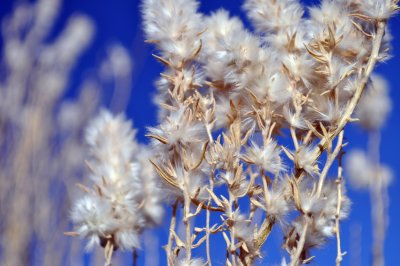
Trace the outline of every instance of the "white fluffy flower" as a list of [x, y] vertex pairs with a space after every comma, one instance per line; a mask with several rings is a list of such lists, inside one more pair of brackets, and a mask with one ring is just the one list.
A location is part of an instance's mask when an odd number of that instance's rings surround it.
[[262, 81], [260, 85], [260, 80], [268, 79], [271, 68], [275, 65], [271, 63], [273, 58], [268, 50], [261, 47], [261, 40], [257, 37], [245, 29], [240, 21], [236, 18], [230, 18], [226, 11], [220, 10], [204, 20], [209, 29], [204, 34], [204, 41], [201, 59], [205, 66], [205, 72], [211, 79], [225, 87], [235, 89], [236, 93], [242, 93], [241, 89], [249, 89], [256, 92], [260, 92], [260, 87], [267, 92], [266, 87]]
[[134, 153], [137, 149], [137, 144], [133, 140], [135, 132], [132, 128], [132, 124], [121, 115], [115, 117], [109, 112], [103, 109], [98, 116], [92, 121], [90, 123], [86, 130], [85, 139], [89, 147], [89, 155], [91, 156], [90, 165], [93, 171], [93, 176], [97, 181], [104, 177], [110, 182], [118, 182], [118, 180], [123, 179], [131, 170], [130, 162]]
[[301, 113], [292, 112], [289, 106], [284, 106], [283, 111], [283, 115], [286, 120], [291, 127], [301, 129], [307, 129], [306, 120]]
[[[319, 195], [313, 190], [309, 189], [305, 187], [300, 190], [300, 198], [302, 211], [307, 214], [312, 215], [315, 217], [324, 216], [326, 219], [333, 220], [335, 219], [337, 205], [338, 201], [337, 186], [335, 181], [330, 180], [325, 182], [320, 195]], [[342, 219], [346, 218], [349, 212], [350, 204], [349, 200], [346, 196], [346, 191], [342, 187], [342, 197], [340, 214], [339, 218]]]
[[381, 76], [375, 75], [371, 77], [371, 81], [372, 80], [360, 102], [357, 108], [356, 115], [360, 120], [361, 125], [367, 129], [374, 130], [380, 129], [385, 123], [390, 112], [392, 108], [392, 103], [389, 94], [388, 87], [386, 82]]
[[147, 0], [143, 2], [142, 10], [144, 21], [144, 29], [148, 39], [156, 42], [158, 47], [166, 58], [172, 59], [172, 63], [178, 63], [182, 60], [191, 58], [191, 57], [201, 45], [198, 35], [205, 29], [201, 21], [201, 15], [197, 13], [199, 3], [194, 0]]
[[319, 173], [319, 168], [317, 162], [317, 158], [314, 152], [314, 147], [312, 146], [300, 146], [298, 151], [296, 152], [294, 157], [295, 159], [296, 167], [303, 170], [310, 175], [314, 175]]
[[297, 26], [300, 22], [302, 18], [304, 12], [299, 2], [295, 0], [283, 0], [279, 1], [273, 0], [246, 0], [243, 8], [247, 11], [247, 15], [256, 27], [257, 31], [262, 32], [276, 32], [280, 30], [284, 30], [291, 27]]
[[292, 92], [293, 88], [292, 85], [286, 75], [285, 75], [281, 72], [276, 72], [276, 73], [272, 75], [269, 79], [268, 84], [268, 95], [271, 101], [279, 104], [283, 104], [288, 102], [293, 99], [292, 98]]
[[[185, 147], [190, 144], [190, 145], [197, 144], [202, 144], [206, 141], [207, 137], [207, 133], [204, 124], [197, 121], [193, 117], [191, 110], [184, 107], [181, 107], [175, 111], [171, 111], [169, 116], [165, 118], [164, 122], [157, 127], [152, 127], [148, 128], [150, 136], [155, 136], [159, 139], [153, 141], [154, 146], [159, 148], [168, 150], [172, 147], [181, 146]], [[160, 147], [160, 139], [161, 139], [163, 143]]]
[[335, 102], [328, 98], [320, 98], [318, 102], [315, 105], [315, 110], [312, 110], [311, 113], [310, 117], [314, 117], [316, 120], [325, 122], [328, 125], [334, 125], [339, 121], [342, 116], [345, 107], [340, 105], [337, 105]]
[[74, 206], [71, 213], [71, 217], [72, 221], [76, 224], [78, 233], [89, 240], [87, 247], [88, 249], [92, 248], [95, 244], [100, 244], [100, 237], [106, 237], [107, 234], [115, 229], [117, 224], [113, 216], [112, 211], [112, 207], [110, 203], [102, 199], [96, 197], [90, 196], [85, 196], [77, 201]]
[[220, 10], [205, 18], [205, 25], [207, 26], [207, 30], [204, 34], [203, 39], [204, 43], [201, 53], [201, 61], [205, 63], [205, 69], [208, 76], [214, 80], [223, 80], [226, 72], [225, 66], [231, 61], [233, 60], [230, 50], [234, 39], [243, 35], [245, 31], [242, 23], [237, 17], [230, 18], [229, 13], [225, 10]]
[[263, 147], [258, 146], [255, 142], [251, 142], [251, 147], [247, 148], [246, 153], [242, 158], [247, 162], [255, 164], [259, 166], [264, 170], [274, 174], [277, 174], [285, 168], [283, 164], [280, 156], [281, 150], [277, 145], [276, 141], [270, 141], [265, 143]]
[[238, 209], [232, 214], [231, 220], [232, 218], [233, 225], [231, 230], [232, 230], [236, 238], [247, 242], [251, 242], [254, 238], [254, 226], [251, 222], [251, 220], [247, 220], [245, 215], [241, 214], [240, 213]]
[[[335, 232], [335, 223], [338, 201], [337, 186], [336, 182], [332, 180], [325, 183], [320, 195], [317, 194], [315, 189], [310, 189], [304, 184], [300, 188], [300, 204], [304, 216], [300, 216], [294, 223], [293, 225], [297, 235], [300, 236], [303, 231], [307, 219], [308, 226], [305, 243], [305, 249], [322, 246], [326, 242], [328, 238], [333, 236]], [[342, 189], [341, 200], [341, 206], [339, 216], [340, 221], [348, 216], [350, 206], [350, 202], [346, 195], [346, 191]]]
[[279, 221], [283, 221], [285, 216], [289, 212], [290, 208], [290, 205], [287, 198], [287, 192], [285, 186], [286, 182], [285, 184], [282, 180], [276, 184], [271, 186], [273, 187], [272, 188], [268, 190], [267, 198], [265, 199], [267, 215], [273, 217]]
[[394, 14], [395, 8], [394, 1], [390, 0], [363, 0], [360, 6], [361, 11], [366, 15], [370, 17], [375, 19], [379, 19], [383, 20], [388, 18]]
[[185, 259], [178, 259], [175, 263], [174, 265], [179, 266], [201, 266], [205, 265], [205, 264], [204, 260], [197, 258], [193, 259], [190, 259], [192, 260], [188, 261]]
[[378, 178], [381, 178], [381, 183], [384, 187], [389, 185], [392, 179], [392, 174], [391, 170], [387, 166], [381, 165], [377, 167], [373, 165], [365, 153], [361, 150], [352, 150], [346, 157], [346, 169], [349, 176], [350, 182], [354, 187], [362, 189], [367, 188], [374, 185]]
[[122, 115], [114, 116], [110, 112], [103, 110], [89, 125], [86, 131], [86, 140], [89, 146], [89, 157], [88, 164], [94, 184], [94, 190], [84, 189], [88, 195], [76, 201], [71, 216], [77, 231], [80, 235], [89, 239], [88, 248], [96, 244], [103, 244], [107, 241], [112, 241], [115, 246], [127, 250], [140, 247], [140, 241], [139, 236], [144, 229], [161, 221], [162, 212], [160, 196], [158, 186], [154, 184], [155, 174], [149, 170], [148, 159], [144, 148], [140, 148], [134, 140], [135, 131], [131, 128], [131, 122], [126, 120]]
[[295, 82], [302, 81], [307, 87], [314, 74], [314, 62], [308, 54], [297, 55], [295, 54], [287, 54], [282, 57], [282, 62], [292, 78]]
[[339, 1], [323, 0], [319, 6], [312, 7], [309, 9], [311, 19], [318, 25], [319, 24], [321, 26], [334, 24], [336, 28], [346, 27], [351, 28], [351, 25], [349, 17], [349, 11], [345, 4], [344, 4]]

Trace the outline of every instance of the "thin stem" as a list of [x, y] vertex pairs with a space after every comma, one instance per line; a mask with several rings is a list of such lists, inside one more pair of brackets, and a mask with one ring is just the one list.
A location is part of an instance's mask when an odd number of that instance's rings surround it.
[[188, 217], [189, 213], [189, 209], [188, 204], [190, 207], [190, 201], [185, 200], [185, 209], [184, 207], [185, 216], [186, 216], [184, 220], [185, 229], [186, 237], [185, 247], [186, 253], [186, 260], [188, 263], [191, 259], [191, 251], [192, 247], [191, 234], [191, 229], [190, 218]]
[[[235, 230], [235, 226], [234, 224], [231, 228], [230, 233], [230, 237], [231, 239], [229, 248], [229, 252], [231, 255], [232, 266], [236, 266], [235, 243], [235, 233], [234, 228]], [[231, 209], [230, 212], [230, 217], [232, 220], [233, 216], [232, 218], [233, 211], [232, 206], [234, 203], [234, 197], [230, 190], [229, 193], [229, 205]], [[235, 220], [234, 223], [236, 222]]]
[[384, 242], [386, 230], [386, 212], [387, 204], [385, 198], [387, 192], [384, 188], [382, 182], [382, 178], [380, 175], [380, 160], [379, 156], [380, 152], [380, 132], [373, 132], [369, 137], [369, 153], [370, 159], [376, 172], [376, 180], [370, 188], [370, 194], [372, 209], [373, 235], [373, 245], [372, 249], [373, 261], [373, 266], [384, 266]]
[[133, 259], [132, 264], [133, 266], [137, 266], [137, 260], [138, 256], [137, 251], [136, 249], [133, 250], [132, 259]]
[[[377, 31], [373, 41], [371, 54], [368, 61], [364, 74], [360, 81], [360, 83], [355, 93], [344, 111], [342, 118], [339, 122], [337, 128], [331, 133], [329, 137], [329, 141], [323, 137], [317, 146], [314, 151], [314, 153], [316, 156], [316, 161], [320, 157], [322, 153], [328, 146], [329, 142], [336, 138], [342, 131], [346, 125], [351, 119], [351, 115], [352, 115], [362, 95], [371, 74], [378, 60], [379, 52], [384, 34], [387, 22], [385, 20], [377, 22]], [[268, 218], [265, 218], [263, 225], [264, 227], [268, 228], [269, 223]], [[260, 234], [257, 238], [256, 242], [263, 242], [259, 240], [265, 237], [265, 234]], [[266, 232], [267, 237], [270, 232]]]
[[191, 199], [189, 192], [187, 177], [185, 174], [184, 179], [184, 192], [183, 190], [184, 196], [184, 220], [183, 218], [185, 229], [185, 240], [186, 261], [188, 264], [191, 260], [192, 242], [190, 216], [190, 205], [192, 200]]
[[[263, 222], [259, 230], [258, 229], [258, 234], [256, 238], [256, 250], [259, 250], [265, 242], [270, 234], [275, 223], [275, 219], [274, 219], [270, 217], [266, 217], [266, 218]], [[255, 258], [256, 257], [252, 255], [245, 257], [246, 265], [252, 265], [253, 262]]]
[[290, 266], [294, 266], [298, 265], [301, 254], [303, 251], [304, 246], [309, 223], [307, 219], [301, 234], [300, 239], [297, 244], [296, 251], [296, 252], [292, 258], [290, 265]]
[[[258, 229], [258, 234], [256, 238], [254, 239], [256, 240], [255, 245], [256, 243], [255, 250], [259, 250], [265, 242], [269, 235], [276, 220], [272, 217], [267, 216], [265, 220], [263, 222], [259, 230]], [[265, 177], [261, 173], [263, 184], [264, 195], [266, 202], [268, 199], [268, 185]], [[255, 258], [254, 255], [248, 255], [245, 259], [246, 265], [252, 265], [253, 262]]]
[[[211, 258], [210, 245], [210, 211], [207, 207], [206, 214], [206, 249], [207, 261], [209, 266], [212, 266]], [[213, 191], [214, 185], [214, 181], [213, 176], [214, 178], [214, 173], [213, 170], [209, 181], [210, 189], [212, 191]], [[211, 206], [211, 195], [208, 196], [208, 201], [207, 203], [208, 207]]]
[[108, 240], [104, 250], [105, 262], [104, 266], [110, 266], [112, 265], [111, 260], [112, 262], [112, 257], [114, 249], [114, 246], [112, 242]]
[[175, 232], [176, 225], [176, 221], [177, 207], [179, 202], [180, 201], [176, 200], [172, 207], [172, 215], [170, 223], [169, 234], [168, 239], [168, 243], [166, 247], [166, 253], [168, 260], [168, 264], [169, 266], [173, 266], [172, 248], [173, 242], [174, 237], [173, 232]]
[[337, 187], [337, 196], [338, 194], [337, 201], [337, 207], [335, 217], [335, 228], [337, 243], [337, 249], [336, 266], [340, 266], [342, 259], [343, 261], [343, 255], [346, 253], [342, 253], [341, 248], [340, 227], [340, 214], [342, 198], [342, 182], [343, 178], [342, 173], [343, 172], [342, 161], [342, 159], [343, 153], [342, 148], [338, 157], [338, 176], [336, 181]]
[[336, 147], [332, 153], [328, 155], [328, 158], [322, 171], [319, 178], [317, 194], [319, 198], [320, 194], [321, 195], [322, 190], [324, 181], [329, 171], [329, 170], [336, 158], [339, 154], [342, 148], [344, 132], [343, 129], [339, 134], [339, 135]]
[[296, 152], [299, 148], [299, 145], [296, 134], [295, 130], [291, 125], [290, 129], [291, 135], [294, 145]]
[[321, 154], [327, 147], [330, 141], [334, 139], [343, 129], [350, 120], [353, 113], [361, 97], [366, 86], [370, 76], [378, 60], [379, 52], [387, 23], [385, 20], [377, 22], [377, 31], [373, 41], [371, 54], [365, 69], [364, 74], [360, 80], [360, 83], [355, 92], [352, 98], [344, 111], [341, 119], [338, 124], [337, 128], [330, 134], [329, 141], [327, 138], [323, 138], [317, 146], [314, 151], [318, 158]]

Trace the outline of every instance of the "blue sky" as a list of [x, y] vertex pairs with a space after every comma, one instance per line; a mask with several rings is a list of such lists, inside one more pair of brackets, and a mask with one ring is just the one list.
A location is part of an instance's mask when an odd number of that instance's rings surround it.
[[[88, 74], [88, 69], [94, 69], [105, 54], [107, 46], [116, 42], [120, 43], [128, 49], [132, 56], [134, 63], [132, 94], [127, 111], [128, 118], [133, 119], [135, 127], [139, 129], [138, 137], [140, 141], [146, 142], [144, 135], [146, 126], [155, 125], [156, 111], [151, 99], [154, 92], [153, 83], [162, 69], [161, 65], [150, 55], [155, 52], [154, 47], [143, 42], [143, 34], [141, 28], [141, 20], [138, 0], [65, 0], [60, 16], [55, 27], [55, 33], [65, 25], [67, 17], [76, 12], [80, 12], [88, 15], [95, 20], [97, 29], [94, 41], [80, 61], [76, 69], [73, 73], [70, 89], [66, 97], [74, 97], [77, 84]], [[385, 128], [382, 133], [381, 161], [392, 167], [395, 174], [400, 173], [400, 157], [398, 153], [400, 149], [400, 108], [397, 104], [400, 100], [400, 81], [399, 77], [400, 61], [400, 17], [395, 17], [390, 24], [391, 32], [393, 36], [393, 58], [386, 63], [379, 65], [377, 72], [383, 75], [389, 80], [393, 105], [393, 111]], [[351, 253], [352, 234], [361, 230], [361, 248], [362, 265], [369, 265], [370, 259], [371, 228], [369, 207], [370, 207], [369, 197], [367, 192], [354, 191], [350, 189], [349, 194], [353, 202], [351, 215], [348, 220], [343, 223], [343, 249]], [[390, 189], [390, 222], [387, 236], [385, 252], [387, 265], [400, 265], [400, 256], [398, 256], [398, 240], [400, 236], [400, 192], [400, 185], [396, 178]], [[203, 0], [201, 6], [201, 11], [207, 13], [222, 7], [230, 10], [232, 14], [240, 16], [249, 25], [240, 7], [243, 1], [231, 0]], [[333, 238], [323, 250], [316, 252], [317, 257], [315, 265], [334, 265], [334, 258], [336, 254], [335, 240]], [[346, 132], [346, 136], [350, 143], [349, 149], [357, 147], [365, 148], [367, 139], [365, 133], [357, 127], [351, 125]], [[0, 7], [0, 19], [9, 11], [16, 1], [2, 0]], [[278, 262], [280, 256], [279, 250], [272, 249], [279, 253], [266, 255], [274, 262]], [[161, 235], [160, 246], [166, 242], [165, 236], [166, 230], [160, 229], [156, 231]], [[274, 233], [270, 246], [276, 245], [280, 241], [278, 233]], [[346, 255], [342, 265], [352, 265], [352, 255]], [[161, 261], [159, 265], [165, 265], [164, 253], [160, 254]], [[308, 4], [318, 1], [302, 1]], [[139, 266], [144, 262], [139, 259]], [[103, 88], [107, 90], [112, 88]]]

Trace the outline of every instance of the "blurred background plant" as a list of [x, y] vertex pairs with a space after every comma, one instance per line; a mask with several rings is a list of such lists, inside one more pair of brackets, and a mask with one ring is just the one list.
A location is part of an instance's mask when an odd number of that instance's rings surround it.
[[[138, 130], [137, 139], [145, 143], [145, 126], [156, 125], [156, 112], [150, 96], [154, 92], [152, 83], [162, 70], [161, 66], [151, 59], [151, 47], [144, 44], [139, 12], [139, 1], [118, 1], [114, 4], [91, 1], [84, 3], [77, 1], [39, 0], [35, 1], [6, 1], [0, 5], [2, 26], [0, 46], [2, 52], [0, 70], [0, 145], [2, 153], [0, 159], [0, 228], [1, 238], [0, 265], [59, 265], [102, 264], [104, 256], [99, 248], [92, 253], [84, 253], [85, 242], [64, 236], [63, 232], [71, 230], [72, 226], [69, 222], [71, 203], [80, 194], [74, 184], [79, 183], [88, 174], [83, 162], [88, 155], [83, 140], [85, 128], [90, 120], [97, 114], [100, 106], [106, 106], [115, 113], [127, 110], [128, 117], [132, 117]], [[378, 78], [377, 94], [370, 97], [365, 106], [378, 103], [382, 117], [374, 124], [369, 123], [363, 124], [369, 132], [370, 142], [367, 155], [359, 151], [349, 155], [349, 161], [353, 158], [358, 171], [369, 165], [379, 178], [375, 186], [370, 183], [371, 175], [362, 175], [349, 169], [348, 176], [356, 187], [369, 189], [371, 197], [373, 223], [369, 225], [365, 218], [370, 212], [363, 195], [350, 191], [353, 204], [350, 221], [343, 224], [343, 248], [349, 252], [350, 259], [343, 260], [343, 265], [367, 265], [369, 261], [369, 231], [374, 231], [374, 250], [380, 266], [384, 257], [388, 265], [399, 265], [395, 244], [400, 228], [392, 225], [399, 222], [398, 207], [395, 203], [389, 208], [387, 195], [391, 196], [394, 202], [399, 202], [398, 185], [395, 181], [391, 191], [388, 186], [392, 173], [381, 161], [393, 166], [398, 160], [396, 152], [400, 147], [396, 137], [399, 133], [398, 106], [393, 107], [394, 113], [381, 133], [383, 117], [390, 110], [385, 87]], [[155, 230], [157, 235], [145, 232], [144, 251], [139, 251], [139, 262], [145, 261], [146, 265], [166, 265], [162, 248], [169, 230]], [[394, 73], [399, 60], [394, 59], [380, 68], [394, 88], [390, 93], [395, 103], [400, 98]], [[235, 15], [240, 15], [240, 4], [227, 1], [201, 3], [201, 11], [215, 10], [219, 7], [229, 8]], [[352, 145], [362, 147], [365, 137], [354, 140], [359, 131], [353, 125], [347, 132]], [[337, 252], [317, 251], [324, 255], [319, 262], [326, 265], [334, 261]], [[400, 24], [397, 18], [391, 26], [395, 40], [394, 55], [400, 50], [397, 39]], [[283, 255], [278, 251], [276, 256], [268, 252], [269, 261], [278, 263]], [[111, 40], [104, 41], [103, 31], [116, 31]], [[272, 245], [281, 242], [282, 234], [272, 235]], [[124, 257], [116, 257], [114, 263], [118, 265], [131, 259]], [[369, 116], [368, 110], [360, 108], [358, 115]], [[135, 71], [132, 77], [133, 65], [129, 56], [133, 53], [135, 61]], [[384, 237], [387, 230], [386, 249], [383, 249]], [[91, 15], [72, 12], [80, 9]], [[128, 49], [112, 41], [121, 41]], [[349, 242], [358, 243], [354, 249]], [[317, 1], [302, 1], [311, 4]], [[379, 145], [383, 153], [379, 156]], [[91, 60], [84, 54], [91, 54]], [[225, 245], [222, 239], [218, 245]], [[221, 255], [221, 265], [225, 255]]]
[[96, 25], [88, 16], [77, 13], [70, 15], [62, 27], [55, 28], [63, 3], [58, 0], [40, 0], [32, 2], [13, 3], [12, 10], [2, 17], [1, 41], [0, 90], [0, 145], [2, 153], [0, 161], [0, 232], [1, 238], [0, 265], [61, 265], [67, 257], [72, 266], [82, 259], [83, 250], [78, 242], [67, 239], [62, 233], [68, 228], [70, 213], [70, 199], [76, 194], [71, 185], [81, 180], [85, 169], [82, 163], [85, 157], [86, 150], [82, 144], [82, 135], [89, 119], [93, 116], [102, 100], [102, 91], [108, 83], [114, 83], [109, 104], [113, 110], [120, 111], [125, 109], [130, 89], [132, 62], [125, 48], [118, 44], [110, 45], [97, 68], [77, 85], [75, 97], [71, 97], [71, 82], [74, 69], [96, 34]]

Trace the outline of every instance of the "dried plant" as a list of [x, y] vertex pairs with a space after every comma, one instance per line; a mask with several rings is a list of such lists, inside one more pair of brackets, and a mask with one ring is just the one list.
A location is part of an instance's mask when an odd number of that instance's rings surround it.
[[68, 244], [61, 240], [63, 236], [59, 232], [68, 225], [68, 201], [62, 177], [73, 176], [79, 173], [85, 150], [80, 148], [79, 134], [96, 105], [97, 94], [92, 88], [85, 86], [76, 102], [65, 101], [59, 105], [69, 79], [70, 72], [82, 52], [90, 41], [94, 31], [93, 23], [84, 15], [77, 15], [71, 18], [65, 28], [51, 44], [46, 41], [59, 10], [60, 1], [41, 0], [36, 2], [17, 5], [14, 11], [3, 22], [2, 35], [3, 45], [1, 61], [0, 104], [1, 149], [6, 156], [1, 157], [0, 175], [1, 183], [0, 189], [1, 219], [1, 265], [27, 265], [31, 259], [33, 241], [36, 248], [41, 250], [43, 256], [37, 257], [43, 265], [50, 265], [61, 261]]
[[377, 266], [384, 265], [384, 243], [388, 219], [387, 208], [388, 210], [388, 187], [392, 181], [393, 175], [391, 169], [387, 166], [380, 163], [380, 130], [384, 125], [391, 108], [392, 104], [388, 94], [388, 87], [383, 77], [375, 75], [371, 77], [370, 87], [367, 92], [361, 100], [355, 114], [359, 117], [361, 126], [368, 131], [368, 152], [367, 154], [360, 150], [354, 150], [350, 152], [346, 159], [347, 169], [351, 184], [356, 188], [369, 190], [372, 210], [371, 212], [373, 228], [372, 265]]
[[[71, 74], [81, 55], [90, 43], [95, 32], [95, 26], [91, 19], [81, 14], [72, 15], [59, 32], [53, 29], [62, 4], [60, 0], [39, 0], [37, 1], [16, 3], [14, 10], [3, 19], [1, 32], [0, 89], [0, 146], [2, 153], [0, 161], [0, 264], [8, 266], [23, 265], [62, 265], [67, 255], [69, 262], [75, 265], [83, 253], [79, 243], [70, 241], [61, 233], [69, 227], [70, 205], [70, 197], [74, 198], [76, 194], [69, 186], [70, 182], [78, 182], [84, 171], [83, 161], [87, 152], [81, 140], [84, 129], [98, 108], [101, 97], [99, 91], [101, 82], [92, 77], [85, 79], [78, 90], [77, 97], [64, 97], [70, 85]], [[104, 61], [104, 66], [109, 65], [115, 51], [119, 51], [119, 62], [131, 60], [122, 52], [123, 48], [117, 45], [110, 49], [110, 59]], [[124, 71], [131, 71], [125, 67]]]
[[[110, 264], [114, 248], [135, 249], [139, 247], [139, 233], [160, 221], [161, 199], [172, 205], [168, 242], [165, 247], [168, 265], [212, 265], [214, 256], [211, 246], [214, 237], [221, 235], [227, 244], [223, 252], [226, 265], [250, 265], [263, 257], [263, 246], [274, 227], [281, 227], [284, 234], [283, 246], [289, 255], [291, 266], [305, 264], [317, 259], [311, 253], [314, 248], [320, 247], [335, 236], [337, 243], [336, 265], [340, 265], [346, 252], [342, 250], [340, 240], [340, 222], [348, 216], [350, 202], [346, 194], [342, 163], [345, 127], [348, 123], [356, 121], [354, 112], [365, 90], [370, 90], [371, 76], [376, 64], [388, 58], [390, 37], [386, 21], [399, 9], [397, 0], [380, 0], [321, 1], [320, 6], [311, 7], [306, 17], [303, 5], [294, 0], [246, 0], [244, 8], [257, 33], [246, 30], [241, 21], [222, 9], [208, 16], [198, 12], [199, 3], [194, 0], [144, 0], [142, 5], [143, 23], [148, 42], [156, 46], [160, 54], [153, 56], [166, 67], [158, 81], [155, 101], [159, 107], [159, 125], [147, 128], [150, 146], [139, 152], [132, 129], [122, 116], [114, 116], [105, 111], [89, 125], [86, 140], [90, 147], [89, 167], [94, 188], [82, 186], [86, 196], [76, 201], [72, 214], [77, 234], [89, 238], [89, 247], [96, 243], [105, 246], [106, 264]], [[372, 110], [368, 103], [359, 105], [358, 114], [368, 128], [378, 128], [387, 112], [385, 98], [367, 97], [363, 101], [378, 101], [379, 110]], [[375, 158], [380, 177], [377, 190], [372, 189], [374, 198], [380, 196], [388, 175]], [[384, 221], [379, 220], [376, 235], [376, 245], [380, 245], [384, 234]], [[200, 258], [194, 256], [193, 250], [204, 245], [207, 254]], [[376, 247], [377, 265], [383, 265], [381, 251]], [[383, 206], [376, 206], [374, 217], [382, 217]], [[362, 185], [370, 186], [370, 177], [360, 177]], [[179, 229], [178, 214], [182, 216], [183, 233]], [[357, 163], [366, 163], [364, 157], [357, 155]], [[200, 224], [195, 218], [204, 216], [206, 222]]]

